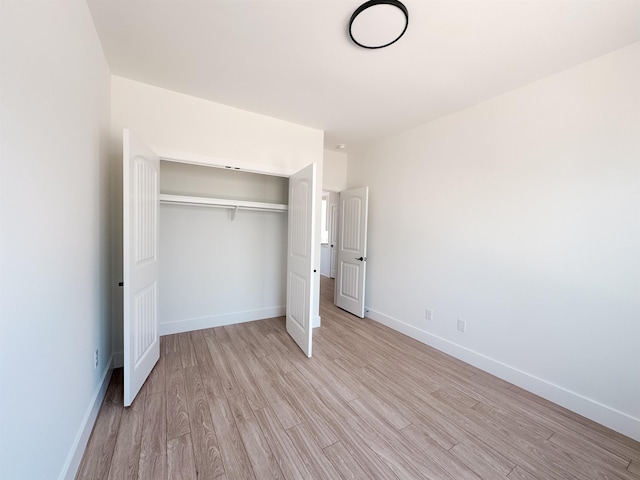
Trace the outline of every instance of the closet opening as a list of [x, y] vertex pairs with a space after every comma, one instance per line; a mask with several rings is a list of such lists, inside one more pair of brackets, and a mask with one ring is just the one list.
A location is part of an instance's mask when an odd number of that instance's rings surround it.
[[159, 358], [159, 336], [286, 315], [286, 330], [307, 357], [312, 356], [312, 333], [317, 307], [318, 282], [316, 266], [316, 165], [312, 163], [287, 177], [252, 173], [195, 162], [163, 160], [125, 128], [123, 134], [123, 274], [124, 404], [130, 405]]
[[288, 178], [271, 175], [245, 172], [234, 169], [197, 165], [160, 160], [159, 272], [159, 323], [160, 335], [169, 334], [285, 315], [286, 295]]

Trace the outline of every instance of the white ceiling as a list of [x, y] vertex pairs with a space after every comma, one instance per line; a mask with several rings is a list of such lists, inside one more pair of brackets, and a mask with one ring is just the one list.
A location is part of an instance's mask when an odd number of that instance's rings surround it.
[[363, 0], [87, 0], [113, 74], [258, 113], [324, 130], [326, 148], [334, 148], [339, 142], [352, 146], [433, 120], [636, 41], [640, 41], [640, 0], [445, 0], [403, 0], [409, 11], [409, 27], [404, 37], [389, 47], [375, 51], [359, 48], [350, 41], [347, 30], [350, 16]]

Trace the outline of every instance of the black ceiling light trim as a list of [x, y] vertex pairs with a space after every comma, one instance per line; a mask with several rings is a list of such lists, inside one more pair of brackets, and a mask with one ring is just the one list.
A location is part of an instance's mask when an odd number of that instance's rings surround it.
[[[404, 4], [397, 0], [369, 0], [358, 7], [354, 12], [349, 21], [349, 35], [353, 42], [359, 46], [368, 49], [377, 49], [386, 47], [398, 41], [403, 36], [407, 29], [409, 19], [408, 10]], [[366, 10], [373, 7], [379, 6], [380, 5], [389, 5], [397, 8], [404, 14], [404, 27], [400, 33], [388, 42], [380, 45], [370, 45], [364, 44], [362, 39], [358, 40], [354, 36], [352, 27], [355, 19]]]

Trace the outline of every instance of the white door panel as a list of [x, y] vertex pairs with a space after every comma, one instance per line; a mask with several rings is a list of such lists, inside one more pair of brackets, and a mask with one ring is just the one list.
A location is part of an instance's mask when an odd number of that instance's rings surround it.
[[340, 193], [339, 213], [339, 236], [337, 252], [338, 260], [335, 290], [335, 304], [339, 307], [362, 318], [364, 317], [367, 235], [368, 187], [361, 187], [345, 191]]
[[123, 130], [123, 230], [124, 290], [124, 405], [129, 407], [159, 358], [158, 306], [158, 238], [159, 174], [159, 158], [143, 144], [132, 137], [128, 130]]
[[339, 205], [331, 205], [331, 224], [330, 253], [330, 278], [336, 278], [337, 266], [337, 254], [338, 234], [339, 226], [338, 221], [339, 215], [338, 213], [339, 209]]
[[311, 164], [289, 178], [288, 240], [287, 265], [287, 289], [286, 330], [308, 357], [312, 356], [312, 331], [314, 283], [315, 279], [314, 270], [315, 238], [316, 168], [315, 164]]

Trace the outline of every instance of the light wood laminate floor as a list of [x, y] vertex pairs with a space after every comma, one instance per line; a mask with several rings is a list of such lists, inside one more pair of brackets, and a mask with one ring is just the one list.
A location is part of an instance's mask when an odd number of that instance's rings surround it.
[[529, 480], [640, 479], [640, 443], [632, 440], [374, 322], [349, 315], [333, 306], [333, 281], [322, 278], [321, 327], [314, 331], [313, 358], [307, 359], [285, 332], [284, 319], [279, 318], [162, 337], [160, 360], [132, 406], [123, 409], [122, 370], [115, 370], [76, 479], [207, 479], [368, 479]]

